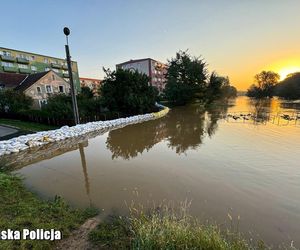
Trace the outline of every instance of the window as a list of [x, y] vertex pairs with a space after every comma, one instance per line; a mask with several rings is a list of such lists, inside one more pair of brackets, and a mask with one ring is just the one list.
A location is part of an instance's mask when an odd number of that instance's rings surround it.
[[59, 86], [59, 91], [60, 93], [64, 93], [65, 91], [64, 90], [64, 86], [62, 85]]
[[47, 104], [47, 100], [45, 99], [41, 99], [43, 100], [39, 100], [39, 106], [41, 107]]
[[48, 63], [47, 64], [49, 63], [49, 59], [48, 58], [44, 58], [44, 63]]
[[45, 70], [46, 71], [50, 71], [50, 68], [46, 67]]
[[37, 89], [37, 93], [39, 93], [40, 95], [41, 91], [41, 87], [38, 86]]
[[18, 64], [18, 67], [24, 69], [28, 69], [28, 65]]
[[35, 66], [31, 66], [31, 70], [36, 71], [37, 71], [37, 67]]
[[46, 93], [52, 93], [53, 91], [52, 90], [52, 86], [50, 85], [46, 85]]
[[52, 69], [54, 72], [59, 73], [61, 72], [57, 69]]
[[9, 62], [1, 62], [1, 65], [7, 67], [14, 67], [14, 64]]
[[11, 56], [11, 53], [7, 51], [3, 51], [3, 55], [6, 56]]

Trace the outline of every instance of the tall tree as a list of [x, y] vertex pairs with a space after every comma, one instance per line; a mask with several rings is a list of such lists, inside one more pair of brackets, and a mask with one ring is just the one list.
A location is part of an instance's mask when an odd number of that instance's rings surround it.
[[149, 85], [149, 78], [145, 74], [141, 74], [136, 71], [132, 71], [128, 70], [118, 69], [117, 71], [113, 71], [105, 70], [106, 76], [100, 88], [101, 98], [102, 104], [106, 107], [111, 111], [118, 111], [129, 114], [136, 114], [148, 112], [152, 111], [156, 100], [158, 95], [158, 91], [156, 88]]
[[186, 103], [192, 99], [197, 94], [199, 98], [204, 98], [204, 94], [206, 90], [207, 86], [206, 82], [207, 76], [207, 66], [205, 61], [201, 58], [193, 57], [186, 52], [182, 51], [176, 52], [176, 57], [171, 59], [168, 63], [168, 71], [166, 75], [166, 87], [164, 93], [167, 99], [171, 102], [182, 105]]
[[275, 86], [279, 81], [280, 77], [279, 74], [272, 71], [263, 71], [258, 74], [255, 75], [255, 81], [256, 85], [251, 85], [251, 86], [248, 90], [247, 95], [253, 97], [259, 98], [264, 97], [272, 97], [274, 94], [274, 90]]

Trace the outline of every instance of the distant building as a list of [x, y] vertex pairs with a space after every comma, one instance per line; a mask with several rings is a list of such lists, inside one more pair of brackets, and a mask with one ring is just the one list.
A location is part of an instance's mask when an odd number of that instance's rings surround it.
[[60, 93], [69, 94], [70, 92], [70, 84], [66, 81], [54, 71], [49, 71], [43, 72], [27, 75], [23, 74], [10, 73], [0, 72], [0, 89], [13, 89], [17, 91], [22, 91], [28, 96], [32, 97], [34, 101], [33, 108], [37, 109], [41, 108], [42, 105], [47, 103], [48, 97], [52, 94], [56, 94]]
[[140, 73], [143, 73], [147, 75], [150, 79], [150, 84], [153, 86], [157, 87], [160, 93], [164, 90], [166, 82], [165, 81], [165, 75], [167, 71], [167, 66], [163, 63], [150, 58], [146, 58], [144, 59], [140, 59], [127, 61], [116, 65], [116, 68], [119, 68], [132, 70], [136, 70]]
[[[68, 69], [67, 64], [65, 59], [42, 55], [34, 53], [17, 50], [6, 48], [0, 47], [0, 72], [12, 73], [25, 74], [30, 74], [49, 71], [52, 70], [58, 75], [63, 78], [67, 81], [69, 81]], [[77, 91], [80, 91], [80, 85], [78, 69], [77, 62], [72, 61], [72, 67], [74, 84]]]
[[87, 87], [91, 89], [92, 90], [94, 95], [98, 95], [98, 90], [101, 85], [102, 81], [103, 80], [98, 79], [88, 78], [82, 78], [81, 76], [80, 81], [80, 86], [83, 87]]

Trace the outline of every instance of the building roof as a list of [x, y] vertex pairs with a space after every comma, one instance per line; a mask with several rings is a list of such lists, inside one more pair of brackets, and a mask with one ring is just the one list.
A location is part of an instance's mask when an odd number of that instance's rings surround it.
[[55, 72], [51, 71], [44, 71], [46, 72], [42, 72], [33, 74], [25, 75], [27, 74], [8, 73], [4, 73], [0, 72], [0, 85], [4, 85], [5, 88], [12, 88], [16, 90], [24, 91], [39, 80], [46, 75], [51, 72], [57, 75]]
[[14, 88], [18, 86], [27, 76], [27, 75], [22, 74], [10, 73], [0, 72], [0, 85], [4, 85], [5, 88]]
[[86, 80], [97, 81], [101, 81], [99, 82], [103, 81], [101, 79], [89, 78], [81, 77], [78, 79], [82, 80]]
[[133, 59], [135, 60], [132, 59], [128, 61], [126, 61], [122, 63], [117, 64], [117, 66], [125, 65], [126, 64], [139, 62], [149, 60], [157, 61], [156, 60], [149, 58], [144, 58], [142, 59]]
[[16, 86], [15, 90], [19, 90], [23, 91], [25, 90], [35, 83], [44, 76], [48, 74], [48, 73], [52, 71], [47, 71], [43, 72], [27, 75], [25, 79], [21, 82], [20, 82], [18, 86]]

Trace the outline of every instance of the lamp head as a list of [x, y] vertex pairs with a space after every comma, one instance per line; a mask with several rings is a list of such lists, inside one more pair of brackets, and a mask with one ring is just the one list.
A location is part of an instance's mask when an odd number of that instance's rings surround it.
[[70, 33], [70, 31], [68, 27], [64, 27], [63, 31], [66, 36], [68, 36]]

